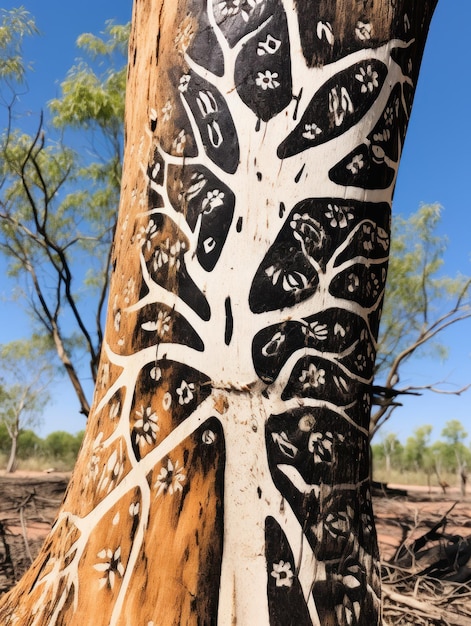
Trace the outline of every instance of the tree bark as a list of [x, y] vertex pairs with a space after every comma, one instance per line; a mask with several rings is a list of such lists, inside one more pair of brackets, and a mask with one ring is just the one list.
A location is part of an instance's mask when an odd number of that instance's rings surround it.
[[127, 94], [127, 137], [120, 213], [117, 228], [109, 310], [100, 373], [84, 444], [65, 500], [47, 543], [28, 574], [0, 606], [0, 622], [32, 626], [223, 625], [371, 626], [381, 622], [379, 563], [369, 484], [369, 418], [375, 347], [387, 268], [391, 200], [426, 34], [435, 2], [409, 0], [354, 2], [342, 0], [137, 0], [134, 7]]

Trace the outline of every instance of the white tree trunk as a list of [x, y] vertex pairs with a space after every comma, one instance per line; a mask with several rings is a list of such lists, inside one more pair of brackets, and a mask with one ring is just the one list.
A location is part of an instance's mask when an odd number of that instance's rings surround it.
[[294, 0], [138, 0], [135, 5], [127, 96], [127, 146], [105, 346], [87, 435], [66, 500], [46, 545], [29, 574], [0, 606], [1, 623], [34, 626], [170, 626], [177, 625], [300, 626], [373, 625], [381, 622], [378, 554], [369, 487], [369, 418], [375, 347], [387, 268], [391, 200], [427, 27], [435, 2], [374, 0], [370, 3]]

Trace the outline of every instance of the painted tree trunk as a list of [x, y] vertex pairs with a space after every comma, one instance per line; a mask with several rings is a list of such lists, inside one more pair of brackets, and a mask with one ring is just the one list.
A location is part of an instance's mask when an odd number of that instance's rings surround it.
[[368, 424], [375, 347], [387, 269], [391, 200], [427, 29], [435, 2], [423, 0], [318, 0], [136, 0], [134, 9], [127, 96], [127, 139], [121, 203], [104, 351], [86, 438], [62, 508], [41, 553], [22, 582], [2, 601], [0, 623], [25, 626], [330, 625], [380, 624], [380, 575], [369, 484]]

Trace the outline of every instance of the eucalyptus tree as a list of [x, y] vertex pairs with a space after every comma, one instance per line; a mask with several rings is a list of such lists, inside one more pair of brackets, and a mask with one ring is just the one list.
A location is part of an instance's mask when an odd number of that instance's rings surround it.
[[391, 200], [427, 30], [436, 2], [407, 0], [348, 3], [332, 0], [137, 0], [134, 5], [127, 86], [126, 142], [120, 210], [115, 239], [107, 323], [93, 405], [82, 450], [65, 500], [41, 553], [21, 583], [1, 601], [0, 616], [3, 624], [102, 626], [202, 624], [371, 626], [382, 621], [379, 560], [369, 484], [369, 425], [376, 342], [387, 270]]
[[[50, 103], [51, 121], [72, 144], [86, 137], [86, 154], [81, 156], [62, 142], [50, 140], [41, 115], [37, 132], [34, 137], [10, 128], [5, 142], [0, 167], [3, 182], [0, 199], [0, 247], [7, 260], [9, 273], [21, 286], [27, 309], [40, 329], [50, 337], [79, 401], [81, 411], [88, 416], [89, 404], [84, 378], [95, 381], [102, 338], [103, 309], [108, 289], [111, 247], [118, 207], [122, 156], [126, 44], [130, 27], [108, 23], [104, 38], [82, 34], [78, 42], [80, 48], [91, 57], [91, 65], [83, 62], [72, 68], [62, 84], [62, 96]], [[79, 361], [84, 354], [89, 356], [89, 373], [85, 375]]]
[[370, 429], [372, 437], [401, 403], [401, 394], [417, 394], [427, 391], [444, 394], [462, 394], [470, 385], [454, 389], [443, 381], [436, 381], [420, 386], [415, 384], [401, 385], [400, 378], [404, 365], [412, 356], [446, 358], [446, 347], [441, 341], [442, 335], [450, 326], [471, 320], [471, 276], [461, 274], [451, 277], [443, 271], [445, 253], [447, 248], [447, 237], [436, 234], [440, 223], [442, 207], [436, 204], [422, 206], [407, 218], [398, 215], [394, 216], [388, 275], [388, 285], [381, 320], [375, 368], [375, 383], [379, 392], [376, 406], [372, 412]]

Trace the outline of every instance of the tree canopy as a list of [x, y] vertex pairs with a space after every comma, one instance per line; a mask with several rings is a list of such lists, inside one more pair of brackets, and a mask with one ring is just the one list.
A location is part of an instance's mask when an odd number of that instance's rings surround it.
[[[88, 414], [89, 402], [83, 379], [95, 380], [103, 333], [102, 326], [110, 269], [110, 256], [119, 200], [122, 156], [126, 47], [130, 26], [108, 22], [102, 37], [85, 34], [76, 43], [85, 57], [72, 68], [61, 85], [62, 95], [48, 104], [47, 115], [40, 114], [37, 133], [33, 137], [21, 131], [21, 127], [8, 127], [2, 137], [0, 173], [0, 248], [7, 261], [9, 275], [17, 280], [25, 306], [34, 321], [33, 328], [49, 337], [77, 395], [82, 413]], [[25, 28], [10, 32], [15, 42], [4, 54], [21, 50], [21, 39], [29, 31]], [[89, 375], [85, 374], [80, 363], [84, 355], [88, 355]], [[86, 138], [87, 149], [74, 149], [79, 137]], [[17, 79], [25, 77], [21, 66], [17, 72]], [[27, 24], [27, 14], [22, 15]]]

